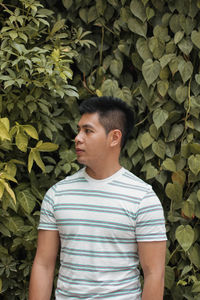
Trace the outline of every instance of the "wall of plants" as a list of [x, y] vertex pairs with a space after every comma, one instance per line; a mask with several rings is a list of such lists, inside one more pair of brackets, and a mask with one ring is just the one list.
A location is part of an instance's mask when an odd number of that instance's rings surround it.
[[40, 205], [45, 192], [54, 183], [79, 169], [74, 151], [74, 137], [76, 133], [76, 124], [79, 118], [78, 105], [82, 100], [91, 96], [109, 95], [121, 98], [133, 107], [135, 115], [135, 128], [123, 152], [121, 164], [152, 185], [161, 200], [165, 213], [168, 238], [167, 247], [165, 289], [165, 300], [177, 300], [181, 299], [196, 300], [200, 297], [200, 125], [200, 67], [200, 0], [83, 0], [54, 0], [50, 1], [20, 0], [0, 1], [1, 44], [0, 49], [0, 230], [0, 296], [4, 299], [27, 299], [27, 293], [31, 266], [35, 254]]

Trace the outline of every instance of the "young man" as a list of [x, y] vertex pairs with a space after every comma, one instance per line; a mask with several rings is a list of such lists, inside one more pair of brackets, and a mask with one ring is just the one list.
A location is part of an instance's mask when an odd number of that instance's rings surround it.
[[[159, 200], [150, 186], [119, 165], [120, 151], [131, 131], [133, 126], [133, 115], [131, 110], [122, 100], [109, 97], [87, 99], [81, 104], [80, 111], [82, 116], [78, 124], [78, 133], [75, 139], [75, 144], [78, 162], [86, 166], [75, 174], [67, 177], [52, 187], [46, 194], [42, 204], [38, 238], [38, 247], [32, 270], [30, 285], [29, 300], [49, 300], [51, 295], [55, 263], [58, 251], [60, 246], [60, 267], [56, 292], [56, 300], [77, 299], [156, 300], [163, 300], [165, 254], [166, 242], [165, 225], [162, 208]], [[144, 275], [144, 281], [143, 292], [141, 292], [140, 281], [140, 273], [138, 269], [139, 261], [142, 267]]]

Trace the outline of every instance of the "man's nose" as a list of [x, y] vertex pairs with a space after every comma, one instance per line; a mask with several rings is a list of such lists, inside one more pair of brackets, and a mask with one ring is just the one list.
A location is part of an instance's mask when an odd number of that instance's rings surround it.
[[83, 138], [82, 134], [80, 133], [82, 132], [78, 132], [78, 133], [75, 138], [75, 142], [77, 145], [78, 142], [82, 142]]

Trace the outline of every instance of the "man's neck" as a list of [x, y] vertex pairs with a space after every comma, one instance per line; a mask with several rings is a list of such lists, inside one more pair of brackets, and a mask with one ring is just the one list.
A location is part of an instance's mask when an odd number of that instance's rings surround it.
[[111, 176], [121, 169], [121, 165], [119, 163], [117, 164], [111, 168], [110, 168], [107, 166], [102, 166], [99, 168], [91, 168], [87, 166], [86, 167], [86, 171], [89, 176], [95, 179], [99, 180], [107, 178]]

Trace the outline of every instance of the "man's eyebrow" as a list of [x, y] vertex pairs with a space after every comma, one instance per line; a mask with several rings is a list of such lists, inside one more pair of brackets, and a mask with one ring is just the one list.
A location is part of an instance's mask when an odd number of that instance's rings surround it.
[[90, 124], [83, 124], [82, 126], [78, 125], [77, 126], [78, 129], [83, 128], [88, 128], [95, 129], [93, 128], [95, 127]]

